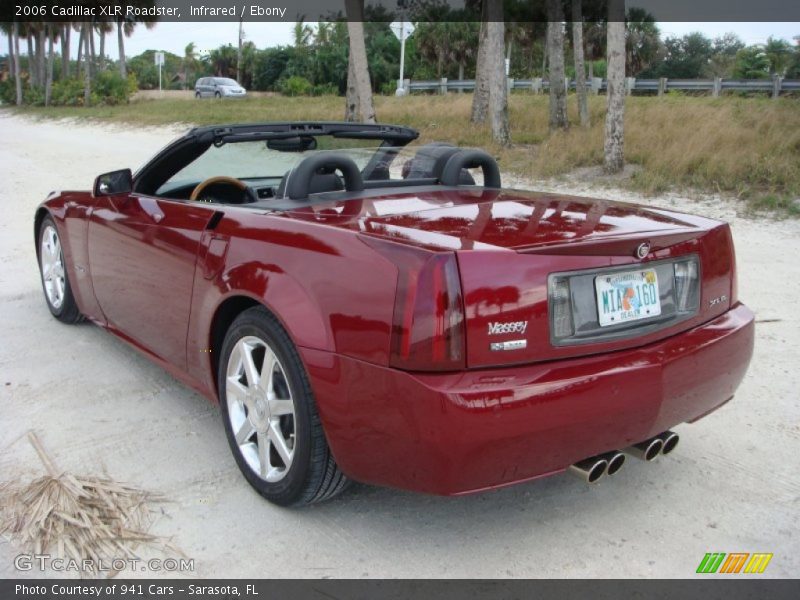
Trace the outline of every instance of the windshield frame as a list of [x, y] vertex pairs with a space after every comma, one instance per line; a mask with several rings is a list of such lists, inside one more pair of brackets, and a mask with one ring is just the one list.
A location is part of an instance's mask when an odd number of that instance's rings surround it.
[[164, 148], [134, 175], [134, 192], [152, 196], [173, 176], [200, 157], [212, 145], [221, 145], [243, 141], [265, 141], [269, 139], [286, 139], [300, 135], [317, 137], [328, 136], [369, 141], [381, 140], [372, 157], [362, 171], [364, 179], [368, 179], [380, 165], [391, 163], [400, 149], [419, 137], [418, 131], [403, 126], [339, 122], [284, 122], [276, 123], [221, 125], [194, 128]]

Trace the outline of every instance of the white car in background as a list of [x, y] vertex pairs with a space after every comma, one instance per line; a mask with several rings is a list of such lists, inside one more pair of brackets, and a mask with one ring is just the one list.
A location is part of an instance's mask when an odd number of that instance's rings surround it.
[[218, 98], [227, 97], [245, 97], [247, 92], [238, 82], [233, 79], [221, 77], [205, 77], [197, 80], [195, 88], [195, 98], [210, 97], [214, 97]]

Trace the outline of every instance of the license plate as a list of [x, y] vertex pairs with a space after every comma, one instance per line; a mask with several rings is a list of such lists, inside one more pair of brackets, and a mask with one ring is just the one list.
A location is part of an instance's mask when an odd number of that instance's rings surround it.
[[654, 269], [639, 270], [596, 276], [595, 281], [599, 326], [604, 327], [654, 317], [661, 314], [661, 309], [657, 275]]

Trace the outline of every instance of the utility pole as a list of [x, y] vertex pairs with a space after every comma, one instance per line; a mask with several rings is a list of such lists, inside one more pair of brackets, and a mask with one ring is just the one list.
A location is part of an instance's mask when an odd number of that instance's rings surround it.
[[238, 46], [237, 63], [237, 67], [236, 78], [237, 82], [241, 82], [241, 62], [243, 39], [243, 19], [240, 19], [239, 25]]

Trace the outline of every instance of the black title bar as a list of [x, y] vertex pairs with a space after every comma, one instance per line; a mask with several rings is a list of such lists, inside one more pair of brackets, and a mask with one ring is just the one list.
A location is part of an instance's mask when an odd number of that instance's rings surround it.
[[[5, 0], [0, 1], [0, 21], [118, 21], [122, 20], [192, 22], [254, 21], [293, 22], [303, 19], [307, 22], [347, 19], [346, 0]], [[658, 22], [702, 21], [775, 22], [800, 22], [800, 0], [626, 0], [626, 8], [641, 8], [653, 15]], [[480, 21], [480, 0], [365, 0], [364, 21], [393, 21], [402, 18], [412, 21]], [[547, 20], [546, 0], [504, 0], [504, 20], [520, 22], [543, 22]], [[606, 20], [607, 0], [582, 0], [585, 21]]]

